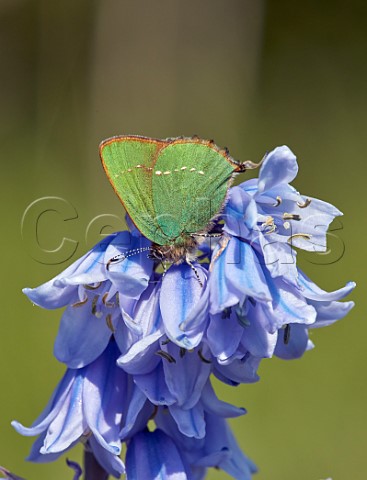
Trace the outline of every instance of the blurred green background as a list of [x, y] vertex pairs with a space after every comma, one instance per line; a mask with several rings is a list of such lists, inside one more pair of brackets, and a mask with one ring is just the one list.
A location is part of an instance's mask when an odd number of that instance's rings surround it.
[[[136, 1], [118, 0], [92, 1], [4, 0], [0, 1], [0, 58], [2, 67], [0, 97], [2, 183], [1, 187], [2, 253], [0, 444], [0, 462], [28, 480], [66, 480], [72, 476], [62, 460], [54, 464], [34, 465], [24, 461], [33, 440], [18, 436], [8, 424], [15, 418], [29, 425], [43, 408], [64, 369], [51, 355], [61, 311], [44, 311], [31, 305], [21, 292], [22, 287], [35, 286], [51, 278], [98, 241], [100, 229], [107, 223], [96, 221], [86, 230], [93, 218], [106, 213], [111, 224], [104, 232], [122, 228], [123, 210], [104, 176], [97, 153], [100, 140], [116, 134], [132, 133], [155, 137], [198, 134], [228, 148], [237, 160], [259, 160], [268, 149], [287, 143], [299, 157], [300, 173], [294, 184], [305, 195], [320, 197], [338, 206], [346, 215], [333, 225], [329, 256], [299, 254], [300, 264], [310, 277], [326, 290], [339, 288], [352, 278], [360, 284], [352, 297], [358, 305], [348, 318], [329, 328], [311, 333], [317, 348], [297, 361], [266, 360], [260, 365], [261, 382], [235, 389], [220, 387], [220, 396], [249, 409], [248, 415], [231, 423], [243, 448], [259, 467], [258, 480], [365, 479], [367, 388], [365, 382], [366, 304], [365, 281], [366, 263], [365, 178], [366, 174], [367, 86], [367, 3], [335, 1], [190, 0]], [[55, 254], [40, 253], [35, 246], [34, 230], [26, 228], [22, 239], [21, 220], [25, 210], [35, 199], [57, 195], [73, 205], [78, 215], [65, 212], [65, 220], [52, 210], [39, 219], [39, 240], [44, 250], [56, 249], [64, 236], [74, 240], [75, 254], [65, 263]], [[230, 478], [221, 472], [212, 471], [207, 478], [214, 480]], [[79, 449], [68, 454], [69, 458], [80, 459]]]

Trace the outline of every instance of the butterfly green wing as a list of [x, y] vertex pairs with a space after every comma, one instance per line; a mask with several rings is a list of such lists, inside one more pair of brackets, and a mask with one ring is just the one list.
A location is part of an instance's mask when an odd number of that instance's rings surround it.
[[161, 244], [166, 244], [168, 240], [157, 223], [152, 196], [152, 173], [157, 152], [169, 142], [137, 136], [118, 136], [103, 141], [100, 146], [100, 155], [103, 166], [111, 184], [132, 220], [141, 233], [154, 242]]
[[205, 230], [211, 219], [222, 209], [234, 171], [237, 166], [226, 151], [220, 149], [211, 142], [198, 139], [178, 139], [159, 150], [152, 177], [152, 193], [154, 210], [158, 213], [157, 222], [164, 234], [177, 244], [181, 243], [184, 236]]

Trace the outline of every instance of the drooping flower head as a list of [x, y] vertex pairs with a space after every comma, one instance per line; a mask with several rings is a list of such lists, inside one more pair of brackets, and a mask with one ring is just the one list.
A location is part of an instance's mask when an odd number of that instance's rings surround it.
[[[356, 285], [351, 282], [337, 291], [328, 293], [317, 286], [297, 267], [295, 247], [311, 251], [325, 251], [327, 229], [332, 219], [341, 214], [336, 208], [322, 201], [301, 196], [289, 183], [295, 178], [298, 168], [295, 156], [287, 147], [279, 147], [268, 154], [262, 164], [258, 179], [250, 180], [230, 189], [223, 211], [218, 213], [207, 233], [201, 235], [195, 256], [169, 264], [164, 256], [158, 257], [152, 243], [130, 222], [130, 231], [119, 232], [108, 237], [54, 279], [35, 289], [25, 289], [25, 293], [36, 304], [46, 308], [65, 307], [54, 348], [56, 358], [67, 365], [67, 370], [44, 412], [29, 429], [14, 421], [15, 428], [24, 435], [39, 435], [32, 449], [30, 460], [41, 462], [54, 460], [79, 441], [85, 442], [103, 469], [117, 477], [126, 471], [120, 456], [122, 442], [127, 444], [126, 472], [128, 480], [152, 478], [200, 480], [209, 466], [221, 468], [234, 478], [249, 480], [256, 466], [240, 451], [225, 419], [242, 415], [245, 410], [220, 401], [212, 389], [211, 374], [229, 386], [258, 381], [257, 369], [262, 358], [276, 356], [286, 359], [298, 358], [313, 345], [308, 336], [309, 329], [328, 325], [345, 316], [353, 306], [353, 302], [340, 302]], [[151, 431], [146, 427], [153, 418], [157, 430]], [[140, 461], [137, 452], [142, 449], [147, 453]], [[156, 174], [168, 176], [173, 172], [166, 170]]]

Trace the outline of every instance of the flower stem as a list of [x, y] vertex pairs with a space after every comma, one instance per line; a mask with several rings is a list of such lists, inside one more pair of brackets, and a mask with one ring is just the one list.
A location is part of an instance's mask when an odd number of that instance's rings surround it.
[[84, 480], [108, 480], [108, 474], [100, 465], [95, 458], [92, 452], [85, 448], [84, 453], [84, 469], [85, 475]]

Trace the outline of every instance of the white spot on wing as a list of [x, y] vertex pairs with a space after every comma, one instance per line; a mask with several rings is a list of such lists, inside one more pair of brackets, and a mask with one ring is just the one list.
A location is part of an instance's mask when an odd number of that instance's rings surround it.
[[159, 176], [162, 175], [162, 172], [158, 170], [158, 171], [155, 172], [155, 174]]

